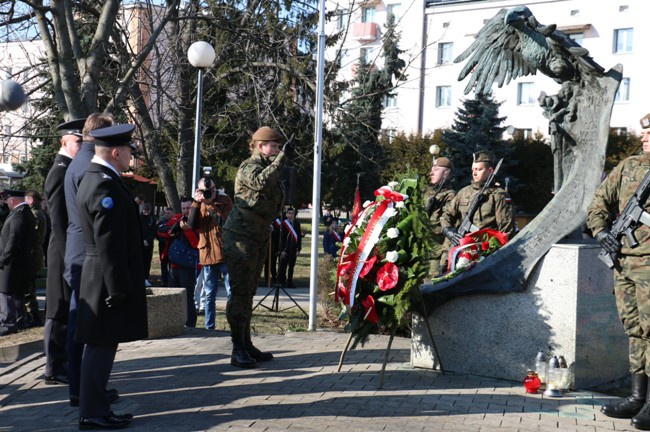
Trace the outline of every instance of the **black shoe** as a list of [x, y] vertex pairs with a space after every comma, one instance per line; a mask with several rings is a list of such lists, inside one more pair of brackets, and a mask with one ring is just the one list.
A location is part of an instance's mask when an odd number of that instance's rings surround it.
[[233, 348], [231, 359], [231, 365], [242, 368], [255, 368], [257, 365], [255, 359], [250, 356], [245, 349], [241, 348]]
[[608, 417], [626, 419], [630, 419], [637, 415], [641, 410], [646, 400], [646, 394], [648, 390], [648, 377], [644, 374], [633, 374], [631, 381], [631, 395], [628, 397], [617, 403], [605, 405], [601, 407], [601, 412]]
[[250, 345], [252, 346], [246, 348], [246, 351], [249, 355], [252, 358], [257, 362], [263, 362], [270, 361], [274, 358], [272, 353], [260, 351], [259, 349], [254, 346]]
[[115, 429], [121, 429], [126, 427], [130, 425], [132, 419], [126, 419], [119, 416], [107, 415], [109, 416], [87, 418], [83, 417], [80, 417], [79, 422], [79, 430], [89, 430], [104, 429], [108, 430]]
[[56, 375], [52, 376], [45, 376], [44, 380], [46, 385], [52, 385], [63, 384], [67, 385], [68, 381], [67, 376], [63, 375]]
[[111, 416], [115, 418], [127, 420], [132, 420], [134, 416], [131, 413], [117, 414], [112, 411], [110, 412], [110, 416]]

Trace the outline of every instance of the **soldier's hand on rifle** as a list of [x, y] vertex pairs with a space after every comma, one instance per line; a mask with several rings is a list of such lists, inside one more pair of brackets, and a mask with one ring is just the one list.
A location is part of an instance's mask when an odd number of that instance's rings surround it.
[[621, 244], [609, 230], [605, 229], [596, 234], [595, 238], [604, 249], [610, 254], [615, 255], [620, 251]]
[[442, 232], [444, 236], [448, 238], [454, 246], [458, 246], [462, 237], [457, 231], [455, 228], [443, 228]]

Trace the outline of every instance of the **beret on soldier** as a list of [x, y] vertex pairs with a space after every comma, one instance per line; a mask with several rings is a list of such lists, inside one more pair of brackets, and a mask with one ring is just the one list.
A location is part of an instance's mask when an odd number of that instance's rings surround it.
[[451, 169], [453, 169], [453, 164], [451, 160], [445, 157], [439, 157], [435, 159], [434, 160], [433, 165]]
[[90, 134], [94, 139], [94, 144], [98, 146], [108, 147], [129, 146], [133, 149], [137, 148], [130, 138], [136, 126], [129, 124], [119, 124], [113, 126], [97, 129], [90, 132]]
[[643, 129], [649, 128], [650, 126], [650, 113], [648, 114], [647, 114], [643, 117], [640, 120], [640, 124]]
[[490, 152], [484, 151], [480, 151], [478, 152], [473, 154], [474, 162], [487, 162], [494, 163], [494, 157]]
[[262, 126], [252, 135], [252, 139], [256, 141], [274, 141], [278, 142], [283, 140], [283, 136], [278, 133], [271, 128], [267, 126]]
[[82, 132], [86, 119], [85, 117], [81, 119], [77, 119], [62, 123], [58, 125], [56, 129], [59, 133], [60, 136], [71, 135], [82, 136]]

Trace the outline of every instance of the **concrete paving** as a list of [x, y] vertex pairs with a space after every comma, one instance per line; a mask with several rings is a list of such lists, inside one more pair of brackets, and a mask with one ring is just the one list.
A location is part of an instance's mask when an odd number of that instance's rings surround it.
[[[141, 431], [410, 431], [615, 431], [633, 430], [628, 420], [609, 419], [599, 412], [600, 406], [615, 398], [588, 391], [571, 392], [561, 398], [548, 398], [542, 395], [527, 395], [521, 383], [504, 381], [476, 376], [449, 374], [410, 368], [410, 339], [396, 338], [388, 358], [383, 387], [379, 387], [381, 367], [388, 341], [386, 336], [372, 337], [369, 343], [348, 353], [341, 371], [337, 371], [339, 357], [348, 335], [334, 332], [292, 333], [284, 335], [258, 335], [253, 339], [259, 348], [273, 352], [277, 358], [249, 371], [231, 367], [229, 359], [231, 346], [228, 333], [201, 329], [186, 329], [182, 335], [173, 338], [139, 341], [120, 345], [109, 387], [119, 389], [122, 398], [112, 407], [116, 413], [132, 412], [136, 417], [128, 430]], [[0, 365], [0, 431], [60, 431], [77, 430], [78, 410], [69, 406], [67, 386], [43, 384], [44, 356], [36, 353], [11, 364]]]

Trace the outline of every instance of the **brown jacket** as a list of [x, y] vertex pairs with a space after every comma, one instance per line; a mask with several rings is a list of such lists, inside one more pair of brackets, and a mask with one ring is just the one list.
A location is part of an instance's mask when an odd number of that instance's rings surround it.
[[212, 203], [207, 204], [194, 201], [190, 210], [188, 223], [191, 228], [199, 230], [199, 241], [198, 245], [199, 253], [199, 261], [201, 265], [211, 265], [225, 262], [225, 257], [222, 251], [222, 227], [231, 211], [233, 207], [233, 202], [228, 196], [219, 194]]

